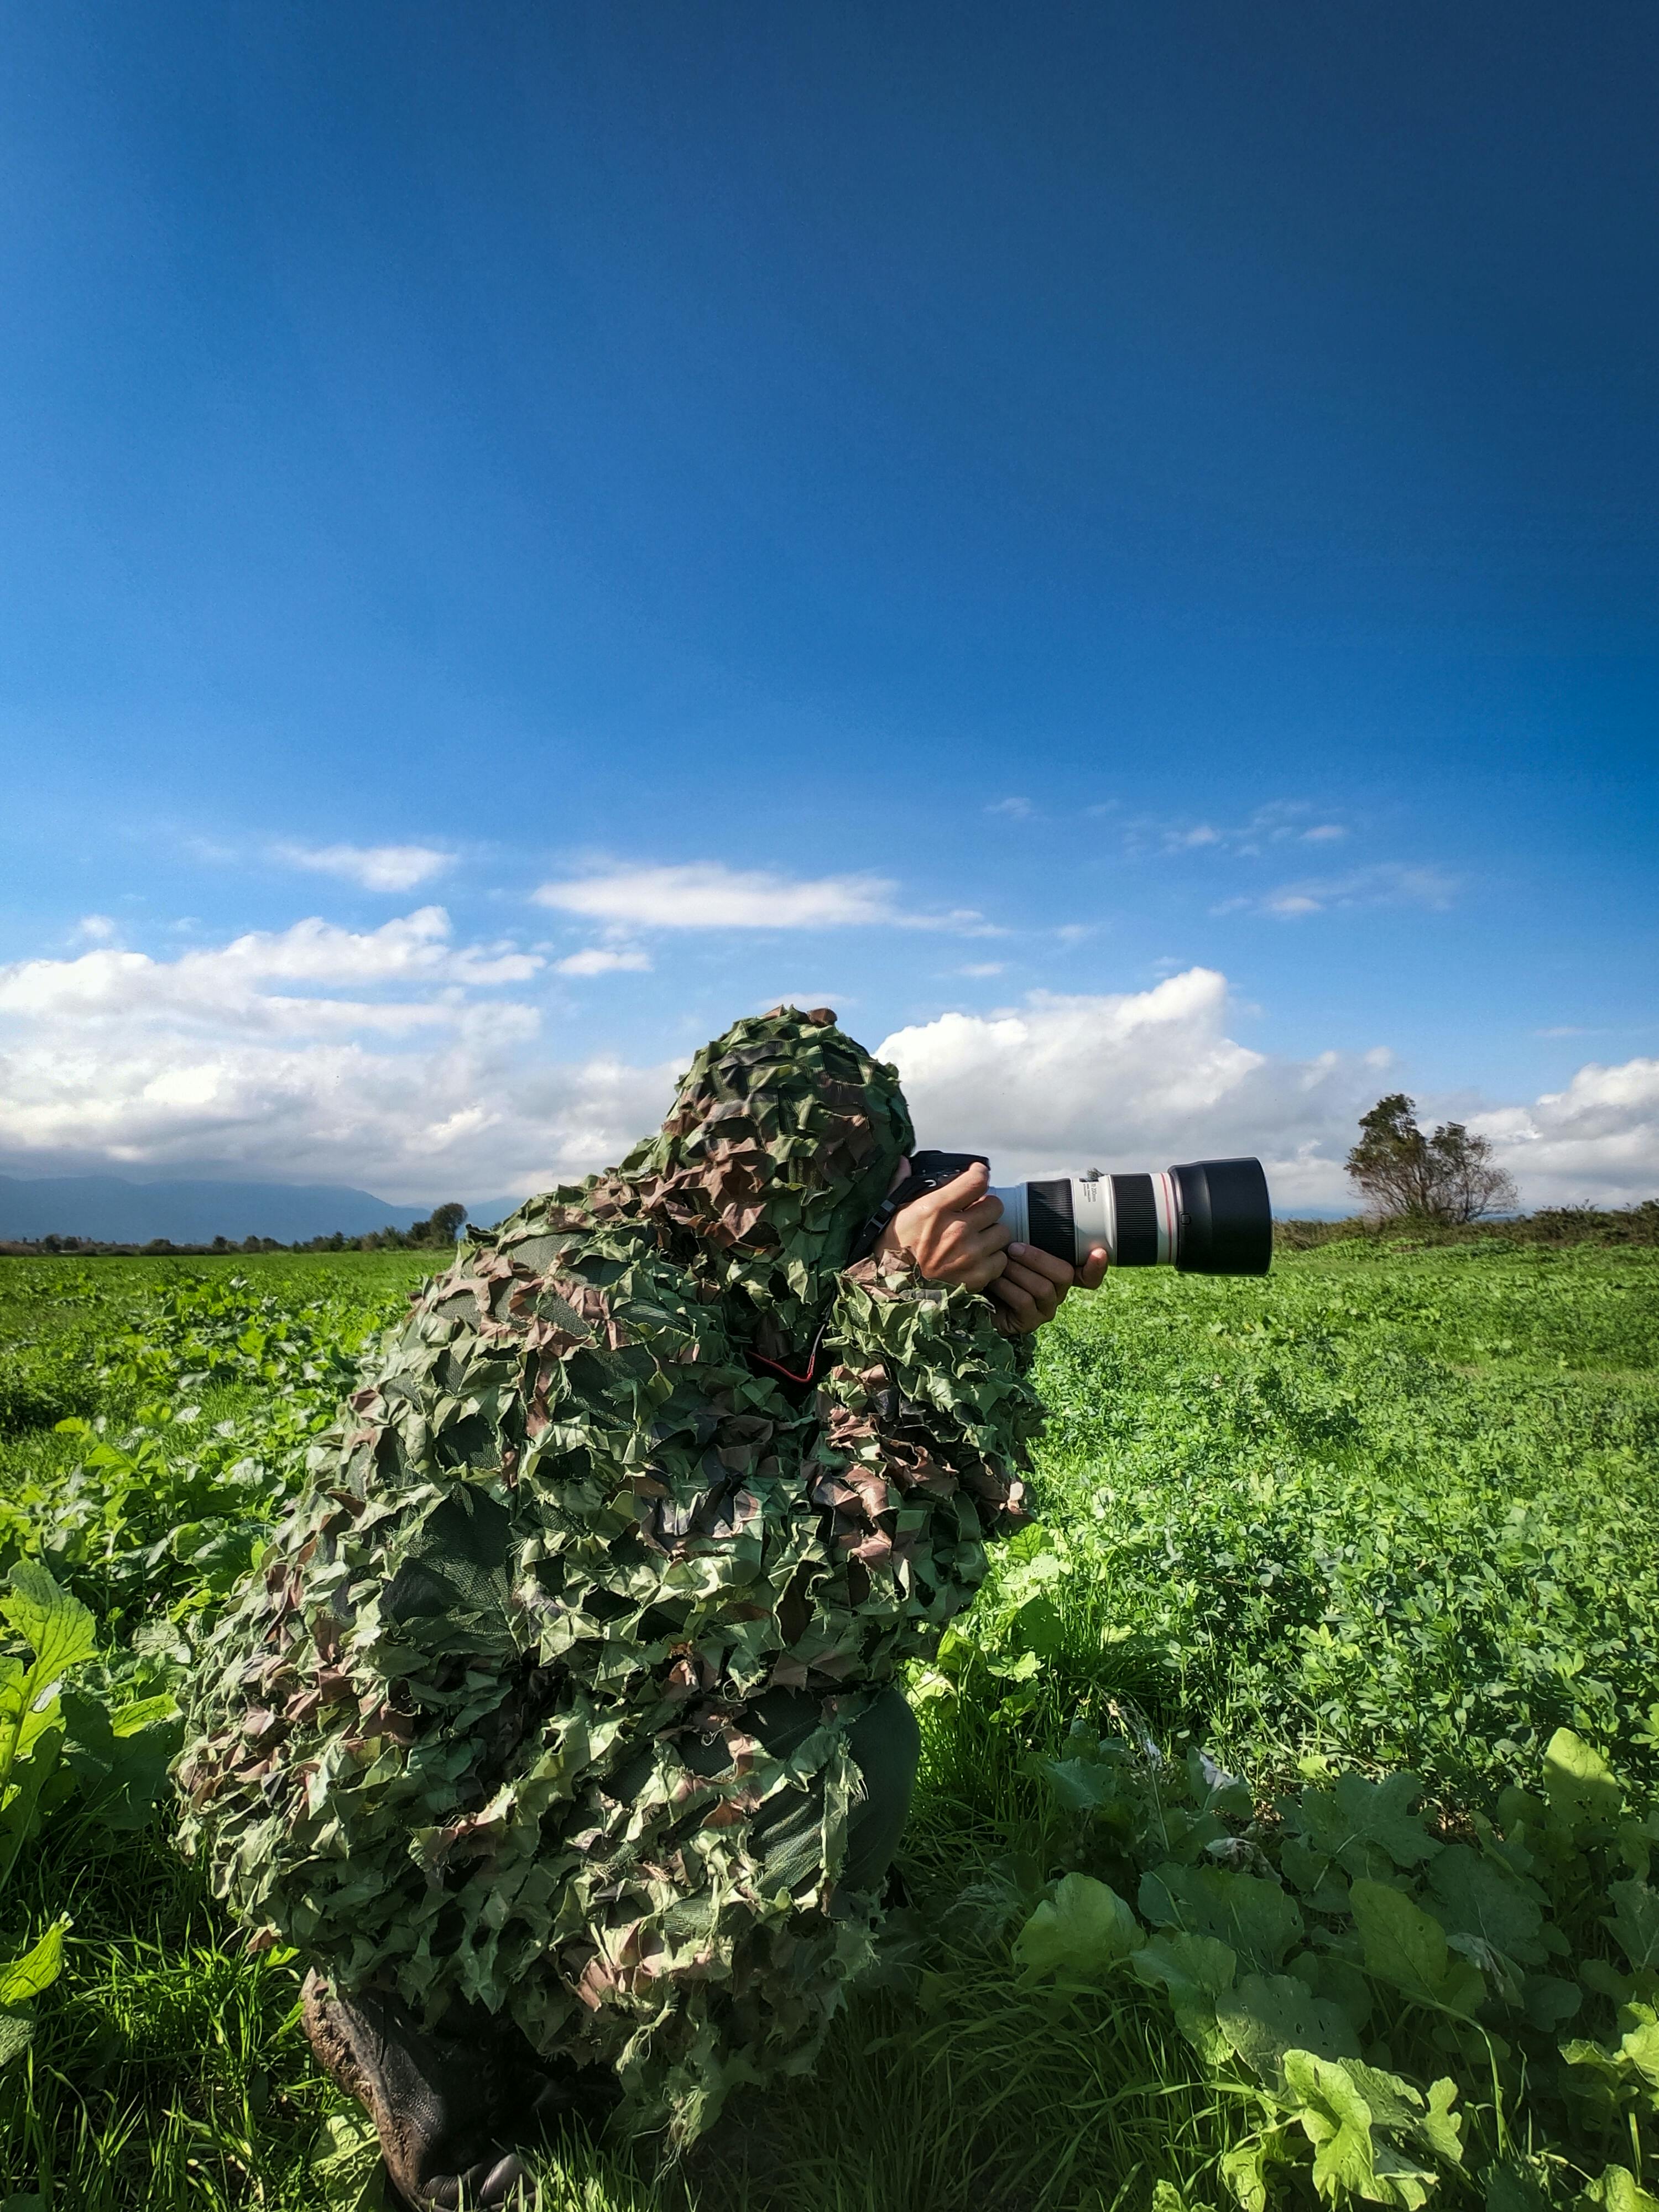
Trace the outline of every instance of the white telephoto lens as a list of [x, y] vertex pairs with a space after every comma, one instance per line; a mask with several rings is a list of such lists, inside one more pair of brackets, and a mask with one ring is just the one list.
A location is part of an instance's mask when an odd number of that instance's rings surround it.
[[1103, 1247], [1111, 1257], [1115, 1255], [1115, 1221], [1111, 1177], [1102, 1174], [1070, 1181], [1077, 1266], [1084, 1266], [1091, 1250]]
[[1153, 1172], [1151, 1177], [1158, 1223], [1158, 1243], [1157, 1265], [1173, 1266], [1176, 1259], [1178, 1241], [1179, 1201], [1173, 1175], [1167, 1171]]
[[1002, 1221], [1012, 1231], [1012, 1242], [1030, 1243], [1030, 1228], [1027, 1187], [1024, 1182], [1007, 1187], [992, 1187], [988, 1194], [1002, 1201]]

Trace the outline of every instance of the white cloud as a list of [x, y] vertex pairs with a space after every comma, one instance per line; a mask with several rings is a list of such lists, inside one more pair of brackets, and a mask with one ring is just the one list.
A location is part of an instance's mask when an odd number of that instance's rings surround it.
[[[1227, 983], [1216, 971], [1194, 967], [1141, 993], [1061, 997], [1034, 993], [1022, 1007], [983, 1018], [953, 1012], [889, 1036], [878, 1050], [898, 1065], [923, 1144], [988, 1152], [998, 1175], [1009, 1180], [1098, 1166], [1114, 1171], [1158, 1167], [1184, 1158], [1254, 1152], [1264, 1160], [1277, 1209], [1348, 1207], [1354, 1202], [1342, 1168], [1359, 1113], [1398, 1078], [1387, 1049], [1291, 1060], [1255, 1053], [1229, 1036]], [[1455, 1114], [1492, 1139], [1527, 1206], [1577, 1202], [1615, 1206], [1659, 1194], [1659, 1059], [1636, 1059], [1620, 1066], [1582, 1068], [1567, 1088], [1525, 1105]], [[1421, 1119], [1453, 1119], [1455, 1109], [1419, 1094]]]
[[739, 871], [713, 862], [672, 866], [620, 866], [541, 885], [532, 896], [541, 905], [628, 928], [787, 930], [878, 926], [960, 930], [970, 934], [988, 933], [981, 915], [962, 908], [943, 915], [913, 915], [896, 906], [893, 881], [864, 874], [796, 879], [767, 871]]
[[453, 852], [417, 844], [362, 847], [343, 843], [313, 848], [289, 842], [279, 842], [270, 847], [270, 857], [283, 866], [332, 876], [373, 891], [399, 894], [416, 887], [453, 867], [456, 856]]
[[[548, 972], [544, 956], [500, 944], [457, 945], [442, 908], [423, 908], [368, 933], [347, 932], [316, 918], [162, 960], [111, 946], [0, 969], [0, 1165], [37, 1174], [111, 1165], [158, 1174], [192, 1170], [364, 1185], [394, 1200], [523, 1193], [605, 1164], [661, 1117], [684, 1053], [632, 1063], [559, 1054], [521, 986]], [[953, 1012], [896, 1031], [878, 1048], [899, 1064], [924, 1142], [986, 1149], [1004, 1176], [1101, 1165], [1121, 1170], [1240, 1151], [1261, 1155], [1280, 1208], [1348, 1204], [1341, 1166], [1359, 1111], [1400, 1079], [1386, 1051], [1287, 1060], [1238, 1042], [1223, 975], [1193, 967], [1141, 992], [1062, 996], [1042, 993], [987, 1017]], [[1582, 1068], [1568, 1086], [1531, 1103], [1461, 1112], [1498, 1144], [1528, 1205], [1582, 1199], [1613, 1204], [1659, 1193], [1659, 1059]], [[640, 956], [619, 944], [587, 948], [611, 967]], [[798, 1004], [840, 1003], [834, 991], [792, 994]], [[1449, 1112], [1419, 1092], [1425, 1118]]]
[[1346, 1190], [1331, 1144], [1373, 1096], [1375, 1072], [1334, 1054], [1305, 1062], [1273, 1061], [1227, 1036], [1228, 986], [1218, 972], [1195, 967], [1139, 993], [1066, 997], [1035, 993], [1021, 1008], [984, 1018], [954, 1012], [888, 1036], [879, 1052], [897, 1063], [923, 1143], [988, 1152], [999, 1175], [1012, 1178], [1097, 1166], [1114, 1171], [1166, 1166], [1172, 1159], [1255, 1152], [1265, 1158], [1279, 1206], [1342, 1204]]
[[1469, 1115], [1470, 1126], [1492, 1139], [1502, 1163], [1515, 1176], [1526, 1203], [1616, 1205], [1659, 1194], [1659, 1060], [1639, 1057], [1613, 1066], [1591, 1063], [1579, 1069], [1564, 1091], [1543, 1094], [1528, 1107], [1502, 1108]]
[[1357, 869], [1338, 877], [1304, 878], [1279, 885], [1263, 895], [1232, 897], [1210, 909], [1216, 916], [1247, 910], [1285, 920], [1295, 920], [1316, 914], [1393, 904], [1417, 905], [1436, 911], [1449, 908], [1461, 886], [1461, 879], [1433, 866], [1382, 862]]
[[73, 938], [89, 944], [100, 945], [112, 943], [118, 935], [117, 926], [112, 917], [100, 914], [88, 914], [79, 920], [72, 933]]
[[1032, 801], [1024, 796], [1010, 796], [988, 805], [984, 810], [987, 814], [1012, 820], [1030, 819], [1034, 811]]
[[[368, 933], [353, 933], [313, 916], [280, 932], [252, 932], [222, 947], [188, 951], [170, 962], [109, 947], [66, 960], [36, 960], [0, 969], [0, 1014], [48, 1021], [204, 1024], [297, 1032], [356, 1026], [402, 1028], [453, 1018], [458, 1003], [442, 992], [526, 981], [544, 966], [542, 957], [506, 945], [453, 946], [445, 909], [428, 906]], [[437, 994], [411, 1002], [349, 1000], [319, 994], [412, 985]], [[309, 992], [272, 991], [272, 984], [311, 986]]]
[[455, 945], [443, 909], [428, 907], [366, 933], [348, 932], [316, 919], [164, 960], [112, 948], [0, 969], [0, 1150], [9, 1168], [42, 1172], [113, 1165], [161, 1173], [188, 1170], [365, 1184], [388, 1199], [428, 1200], [440, 1186], [465, 1198], [528, 1190], [604, 1164], [659, 1118], [671, 1092], [672, 1066], [631, 1067], [610, 1057], [561, 1064], [542, 1049], [538, 1008], [501, 990], [536, 977], [545, 960], [505, 945]]
[[977, 978], [992, 977], [1004, 973], [1007, 963], [1000, 962], [967, 963], [955, 971], [964, 977]]
[[1124, 823], [1123, 836], [1126, 849], [1139, 855], [1157, 848], [1170, 855], [1206, 850], [1236, 857], [1260, 857], [1269, 849], [1299, 843], [1328, 843], [1340, 841], [1349, 833], [1343, 824], [1330, 821], [1307, 822], [1314, 809], [1310, 801], [1274, 800], [1257, 807], [1242, 823], [1159, 823], [1156, 818], [1141, 817]]
[[638, 947], [589, 946], [554, 963], [556, 972], [571, 976], [591, 976], [615, 971], [649, 971], [653, 963], [648, 955]]

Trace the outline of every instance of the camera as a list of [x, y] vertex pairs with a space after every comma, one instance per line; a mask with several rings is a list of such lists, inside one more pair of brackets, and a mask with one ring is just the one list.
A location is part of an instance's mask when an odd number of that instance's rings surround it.
[[[1185, 1163], [1160, 1172], [1110, 1175], [1098, 1171], [992, 1188], [1014, 1237], [1080, 1268], [1093, 1249], [1104, 1248], [1114, 1267], [1172, 1266], [1183, 1272], [1218, 1275], [1261, 1275], [1268, 1273], [1272, 1255], [1272, 1213], [1266, 1177], [1259, 1159], [1249, 1158]], [[912, 1156], [911, 1173], [867, 1221], [852, 1256], [868, 1255], [897, 1211], [978, 1164], [990, 1165], [983, 1155], [922, 1151]]]

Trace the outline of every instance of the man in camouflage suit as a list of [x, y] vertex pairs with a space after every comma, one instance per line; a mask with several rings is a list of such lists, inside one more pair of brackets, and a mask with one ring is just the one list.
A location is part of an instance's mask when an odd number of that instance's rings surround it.
[[259, 1944], [284, 1941], [313, 1961], [304, 2017], [322, 2062], [370, 2111], [398, 2190], [420, 2208], [512, 2202], [526, 2171], [510, 2149], [539, 2081], [544, 2110], [598, 2080], [620, 2093], [622, 2124], [695, 2136], [733, 2083], [808, 2065], [847, 1978], [866, 1956], [914, 1777], [917, 1735], [895, 1677], [971, 1598], [986, 1570], [985, 1542], [1019, 1524], [1025, 1448], [1039, 1425], [1023, 1335], [1054, 1312], [1072, 1271], [1009, 1240], [981, 1169], [902, 1211], [870, 1257], [846, 1265], [859, 1231], [899, 1176], [914, 1137], [895, 1073], [841, 1033], [827, 1009], [739, 1021], [696, 1058], [662, 1130], [605, 1176], [532, 1199], [427, 1287], [343, 1424], [313, 1455], [310, 1480], [204, 1657], [181, 1775], [185, 1839]]

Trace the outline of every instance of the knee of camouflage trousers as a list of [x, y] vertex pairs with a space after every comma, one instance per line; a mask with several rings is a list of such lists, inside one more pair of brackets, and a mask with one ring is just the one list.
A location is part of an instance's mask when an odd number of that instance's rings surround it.
[[[903, 1693], [891, 1686], [880, 1692], [848, 1731], [848, 1747], [862, 1778], [865, 1795], [851, 1814], [839, 1887], [871, 1893], [878, 1890], [896, 1851], [908, 1814], [919, 1759], [921, 1732]], [[773, 1691], [757, 1701], [757, 1731], [770, 1753], [786, 1755], [819, 1724], [823, 1700], [803, 1692]], [[797, 1832], [816, 1831], [822, 1810], [822, 1784], [757, 1828], [757, 1846], [769, 1870], [787, 1862]]]

